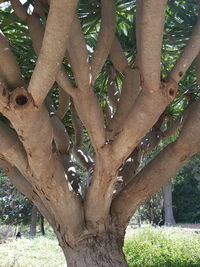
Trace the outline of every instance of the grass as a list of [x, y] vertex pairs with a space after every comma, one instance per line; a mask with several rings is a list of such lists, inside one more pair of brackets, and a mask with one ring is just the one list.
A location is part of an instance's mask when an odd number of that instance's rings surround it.
[[9, 242], [0, 245], [0, 267], [57, 267], [64, 266], [65, 262], [64, 256], [61, 249], [58, 245], [58, 240], [40, 236], [42, 237], [37, 237], [33, 239], [23, 238], [16, 241], [16, 240]]
[[[133, 230], [129, 229], [127, 232], [124, 248], [129, 267], [187, 267], [200, 266], [200, 233], [195, 233], [195, 231], [176, 229], [178, 228], [161, 228], [145, 227]], [[64, 266], [65, 260], [57, 241], [55, 238], [47, 237], [37, 237], [34, 239], [29, 239], [24, 237], [20, 240], [12, 241], [0, 245], [0, 267], [55, 267]]]

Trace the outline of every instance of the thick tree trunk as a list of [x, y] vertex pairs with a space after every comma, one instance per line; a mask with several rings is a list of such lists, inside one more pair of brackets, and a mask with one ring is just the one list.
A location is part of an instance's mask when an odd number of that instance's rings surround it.
[[37, 217], [37, 207], [34, 205], [33, 204], [31, 218], [30, 232], [30, 236], [34, 237], [36, 234]]
[[91, 237], [81, 242], [79, 245], [72, 249], [72, 248], [62, 246], [62, 248], [66, 257], [67, 263], [67, 267], [126, 267], [128, 266], [126, 262], [124, 254], [123, 254], [121, 242], [120, 243], [110, 239], [103, 239], [95, 237]]
[[172, 185], [170, 181], [163, 186], [163, 190], [164, 206], [164, 217], [165, 225], [171, 225], [175, 224], [175, 220], [173, 215], [172, 200]]

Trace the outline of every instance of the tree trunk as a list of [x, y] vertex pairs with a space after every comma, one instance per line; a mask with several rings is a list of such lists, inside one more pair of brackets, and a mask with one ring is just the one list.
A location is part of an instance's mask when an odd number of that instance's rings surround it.
[[30, 236], [34, 237], [36, 234], [37, 217], [37, 207], [34, 205], [33, 204], [31, 218], [30, 232]]
[[67, 263], [67, 267], [126, 267], [128, 266], [126, 262], [125, 257], [122, 250], [122, 245], [114, 240], [108, 239], [103, 239], [96, 237], [92, 237], [82, 241], [79, 245], [72, 249], [72, 248], [61, 246], [63, 250], [66, 257]]
[[170, 181], [163, 186], [163, 190], [164, 206], [164, 215], [165, 225], [171, 225], [175, 224], [175, 220], [173, 215], [172, 200], [172, 185]]
[[9, 235], [11, 228], [10, 224], [9, 226], [8, 224], [5, 231], [3, 234], [3, 240], [6, 241]]
[[42, 235], [44, 236], [45, 235], [44, 222], [44, 218], [41, 214], [40, 222], [40, 226]]

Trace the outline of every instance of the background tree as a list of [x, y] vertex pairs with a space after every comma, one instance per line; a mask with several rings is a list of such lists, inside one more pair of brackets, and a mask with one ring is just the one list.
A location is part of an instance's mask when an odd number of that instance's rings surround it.
[[1, 217], [0, 218], [1, 224], [13, 225], [24, 224], [26, 225], [30, 223], [32, 206], [31, 201], [26, 198], [16, 190], [16, 189], [10, 182], [7, 178], [2, 175], [0, 177], [0, 213]]
[[200, 177], [199, 154], [195, 155], [179, 172], [173, 180], [174, 187], [173, 194], [173, 201], [174, 215], [177, 222], [182, 223], [200, 223], [200, 184], [199, 186]]
[[[0, 35], [0, 86], [0, 110], [5, 121], [0, 123], [0, 143], [1, 165], [7, 175], [20, 191], [30, 198], [52, 226], [54, 230], [68, 262], [68, 266], [127, 266], [122, 250], [123, 241], [126, 227], [136, 208], [161, 187], [187, 162], [190, 157], [199, 151], [200, 112], [200, 104], [198, 100], [191, 104], [192, 97], [198, 99], [199, 89], [195, 80], [199, 81], [200, 21], [198, 17], [198, 1], [140, 0], [136, 1], [108, 0], [94, 1], [60, 0], [42, 1], [27, 1], [23, 6], [19, 0], [11, 0], [12, 7], [3, 8], [1, 12], [3, 34]], [[161, 140], [173, 135], [177, 131], [177, 138], [163, 149], [157, 156], [140, 170], [140, 164], [143, 155], [154, 148]], [[171, 116], [170, 111], [175, 105], [180, 110], [175, 119]], [[70, 117], [72, 125], [66, 128], [64, 123]], [[28, 34], [31, 38], [32, 45], [38, 59], [33, 55]], [[187, 81], [187, 89], [181, 84], [182, 79]], [[196, 73], [192, 64], [195, 59], [196, 65]]]

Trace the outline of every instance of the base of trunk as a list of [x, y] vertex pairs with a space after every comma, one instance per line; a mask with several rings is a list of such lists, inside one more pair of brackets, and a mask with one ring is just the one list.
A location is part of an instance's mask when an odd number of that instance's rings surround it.
[[120, 244], [114, 240], [102, 239], [95, 237], [93, 237], [83, 241], [76, 247], [72, 249], [67, 248], [63, 248], [63, 250], [67, 260], [67, 267], [126, 267], [128, 266], [125, 259], [122, 249], [121, 244]]

